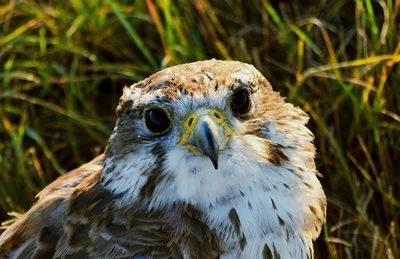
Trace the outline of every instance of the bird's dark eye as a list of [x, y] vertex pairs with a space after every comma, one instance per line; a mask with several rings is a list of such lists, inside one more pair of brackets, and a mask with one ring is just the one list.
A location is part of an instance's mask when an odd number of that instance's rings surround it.
[[230, 105], [231, 109], [235, 115], [245, 115], [250, 111], [251, 107], [251, 102], [249, 94], [245, 89], [238, 89], [232, 96]]
[[159, 108], [152, 108], [146, 111], [144, 116], [146, 127], [153, 133], [158, 135], [166, 133], [170, 128], [171, 124], [171, 121], [169, 115], [166, 110]]

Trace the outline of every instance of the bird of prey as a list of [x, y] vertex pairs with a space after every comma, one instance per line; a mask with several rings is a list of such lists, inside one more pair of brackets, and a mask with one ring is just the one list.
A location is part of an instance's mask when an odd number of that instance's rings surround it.
[[124, 90], [117, 109], [118, 120], [103, 155], [57, 179], [38, 194], [38, 202], [0, 236], [0, 257], [13, 258], [229, 258], [313, 258], [313, 241], [319, 236], [326, 212], [326, 198], [318, 178], [314, 158], [316, 152], [313, 143], [313, 135], [305, 126], [309, 119], [305, 112], [289, 103], [276, 92], [262, 74], [251, 65], [233, 61], [220, 61], [215, 59], [173, 66], [160, 71]]

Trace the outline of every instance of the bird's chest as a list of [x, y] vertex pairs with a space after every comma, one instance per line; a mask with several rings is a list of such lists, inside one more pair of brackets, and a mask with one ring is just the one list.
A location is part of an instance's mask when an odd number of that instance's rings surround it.
[[[202, 217], [202, 222], [208, 227], [215, 237], [220, 247], [220, 252], [221, 258], [269, 258], [265, 255], [279, 255], [283, 258], [306, 258], [309, 253], [308, 244], [301, 233], [297, 232], [293, 226], [293, 223], [283, 216], [284, 211], [267, 205], [266, 199], [254, 199], [250, 196], [231, 200], [208, 209], [204, 213]], [[211, 239], [203, 242], [210, 242]]]
[[247, 244], [249, 240], [255, 240], [260, 239], [269, 232], [271, 227], [268, 223], [268, 217], [270, 217], [273, 212], [268, 214], [262, 207], [254, 207], [255, 202], [247, 199], [238, 199], [236, 200], [232, 200], [228, 202], [220, 204], [206, 211], [203, 219], [209, 228], [212, 229], [224, 246], [229, 249], [243, 249]]

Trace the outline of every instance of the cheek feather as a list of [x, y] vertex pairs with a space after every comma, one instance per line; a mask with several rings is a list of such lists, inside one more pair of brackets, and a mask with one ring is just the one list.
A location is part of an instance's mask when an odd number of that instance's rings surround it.
[[[142, 150], [141, 152], [137, 152], [127, 155], [123, 158], [115, 158], [111, 157], [106, 159], [104, 168], [101, 176], [101, 180], [105, 187], [110, 190], [114, 194], [124, 194], [120, 202], [129, 202], [139, 196], [140, 190], [148, 183], [149, 185], [149, 177], [146, 173], [152, 170], [152, 169], [156, 163], [156, 157], [148, 151]], [[145, 194], [148, 192], [144, 189], [141, 194]]]
[[254, 160], [262, 163], [266, 163], [275, 166], [283, 166], [289, 159], [284, 150], [283, 146], [279, 144], [273, 144], [269, 141], [258, 137], [254, 135], [241, 135], [243, 136], [236, 137], [231, 141], [232, 145], [237, 145], [237, 148], [241, 150], [244, 153], [246, 153], [245, 157], [254, 157]]

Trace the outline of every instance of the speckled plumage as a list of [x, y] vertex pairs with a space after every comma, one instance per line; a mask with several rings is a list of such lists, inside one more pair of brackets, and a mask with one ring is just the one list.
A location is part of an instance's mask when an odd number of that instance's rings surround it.
[[[0, 257], [23, 258], [237, 258], [313, 258], [313, 241], [319, 236], [326, 212], [326, 198], [318, 180], [314, 160], [315, 152], [312, 133], [305, 127], [309, 117], [300, 109], [288, 103], [274, 91], [266, 79], [252, 65], [231, 61], [210, 60], [180, 65], [165, 69], [125, 89], [117, 110], [118, 120], [104, 155], [61, 177], [45, 188], [38, 196], [39, 201], [0, 236]], [[219, 169], [215, 169], [207, 157], [194, 153], [179, 142], [185, 131], [185, 121], [190, 114], [200, 113], [205, 109], [213, 109], [223, 115], [224, 125], [233, 130], [219, 154]], [[170, 131], [163, 136], [153, 136], [146, 128], [143, 118], [144, 109], [152, 106], [161, 106], [171, 114], [172, 124]], [[251, 95], [252, 108], [247, 117], [236, 118], [230, 109], [229, 102], [233, 92], [239, 88], [246, 89]]]

